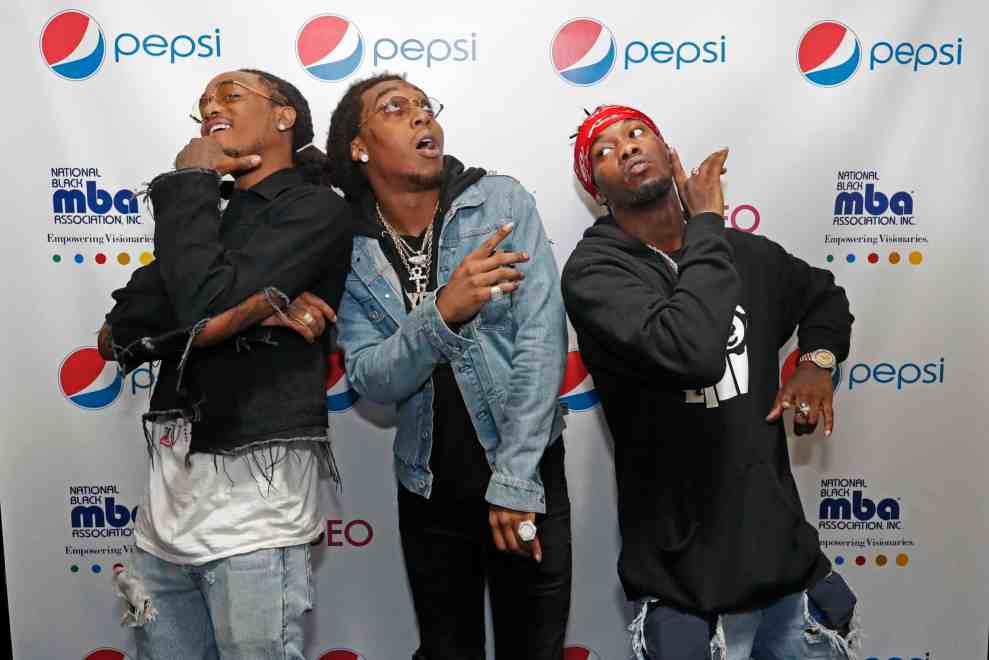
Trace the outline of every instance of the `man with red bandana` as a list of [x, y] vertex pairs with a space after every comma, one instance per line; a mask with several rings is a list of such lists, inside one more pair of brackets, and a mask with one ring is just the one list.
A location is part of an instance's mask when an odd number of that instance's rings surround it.
[[[585, 190], [610, 211], [587, 230], [562, 271], [563, 297], [614, 438], [622, 549], [618, 569], [627, 597], [637, 603], [639, 613], [630, 629], [635, 656], [654, 660], [847, 658], [856, 639], [852, 624], [855, 597], [821, 551], [816, 530], [806, 521], [790, 467], [782, 412], [792, 407], [796, 435], [813, 432], [820, 420], [829, 436], [833, 427], [831, 368], [848, 354], [852, 321], [846, 296], [829, 271], [811, 267], [766, 238], [724, 228], [721, 181], [728, 149], [713, 152], [689, 177], [651, 119], [637, 109], [603, 105], [580, 125], [574, 152], [574, 171]], [[795, 375], [781, 388], [778, 384], [778, 351], [797, 328], [802, 357]]]

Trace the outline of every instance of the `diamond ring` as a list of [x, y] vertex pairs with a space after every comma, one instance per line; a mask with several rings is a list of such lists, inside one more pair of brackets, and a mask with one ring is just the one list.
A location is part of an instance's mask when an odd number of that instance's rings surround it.
[[531, 542], [536, 538], [537, 532], [537, 526], [532, 522], [527, 520], [520, 523], [516, 529], [519, 539], [525, 542]]

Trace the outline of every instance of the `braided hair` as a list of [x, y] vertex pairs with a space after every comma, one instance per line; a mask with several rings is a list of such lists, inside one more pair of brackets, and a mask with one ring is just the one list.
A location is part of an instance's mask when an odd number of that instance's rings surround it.
[[348, 201], [358, 200], [370, 186], [360, 163], [353, 162], [351, 155], [351, 143], [358, 134], [363, 109], [362, 96], [364, 92], [381, 82], [392, 80], [404, 81], [404, 76], [385, 72], [368, 78], [354, 82], [348, 89], [332, 113], [326, 146], [325, 182], [341, 190]]
[[294, 85], [270, 73], [255, 69], [241, 69], [242, 72], [257, 75], [274, 93], [275, 98], [296, 110], [296, 119], [292, 129], [292, 137], [293, 163], [301, 172], [306, 181], [317, 185], [322, 183], [327, 157], [312, 143], [314, 136], [313, 121], [308, 101]]

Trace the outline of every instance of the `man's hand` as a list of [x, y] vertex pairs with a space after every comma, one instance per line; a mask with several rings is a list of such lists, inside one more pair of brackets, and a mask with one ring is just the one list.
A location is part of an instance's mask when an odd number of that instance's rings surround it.
[[305, 338], [309, 343], [313, 343], [325, 331], [327, 323], [336, 323], [336, 312], [322, 299], [309, 292], [305, 292], [298, 297], [286, 308], [282, 314], [274, 313], [262, 322], [262, 326], [278, 326], [290, 328]]
[[103, 359], [109, 361], [114, 361], [115, 357], [113, 353], [113, 343], [111, 331], [109, 326], [105, 321], [98, 334], [98, 350]]
[[258, 155], [252, 155], [242, 156], [238, 153], [227, 153], [216, 140], [208, 137], [194, 138], [180, 151], [175, 160], [176, 169], [191, 168], [201, 168], [215, 170], [220, 176], [233, 172], [241, 172], [253, 169], [260, 165], [262, 158]]
[[436, 303], [441, 316], [447, 324], [463, 323], [476, 315], [482, 306], [492, 299], [492, 288], [497, 285], [503, 294], [507, 295], [518, 288], [524, 275], [508, 265], [526, 261], [530, 258], [526, 252], [496, 252], [497, 245], [512, 232], [512, 223], [507, 223], [501, 227], [476, 250], [464, 258], [438, 296]]
[[[773, 422], [780, 418], [784, 409], [791, 408], [797, 410], [794, 416], [794, 432], [797, 436], [813, 433], [818, 423], [819, 417], [823, 416], [825, 436], [830, 436], [833, 430], [834, 415], [833, 406], [833, 391], [830, 371], [817, 366], [809, 362], [802, 362], [798, 366], [794, 374], [779, 391], [766, 421]], [[799, 412], [801, 402], [808, 404], [811, 410], [805, 414]]]
[[726, 172], [724, 165], [728, 155], [728, 147], [710, 154], [698, 168], [694, 169], [688, 179], [676, 150], [672, 150], [673, 176], [680, 199], [688, 213], [689, 218], [708, 212], [724, 215], [724, 201], [720, 176]]
[[531, 512], [518, 511], [491, 504], [489, 508], [489, 521], [495, 545], [500, 551], [513, 553], [521, 556], [534, 558], [537, 562], [541, 562], [542, 552], [538, 535], [530, 542], [525, 542], [518, 538], [517, 529], [519, 524], [525, 521], [535, 522], [536, 514]]

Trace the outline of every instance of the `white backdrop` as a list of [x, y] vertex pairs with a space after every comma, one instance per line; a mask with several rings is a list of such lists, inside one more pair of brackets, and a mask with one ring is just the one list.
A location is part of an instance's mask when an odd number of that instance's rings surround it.
[[[790, 440], [804, 506], [828, 553], [859, 594], [867, 633], [864, 658], [973, 660], [985, 656], [989, 619], [986, 484], [987, 312], [984, 206], [987, 9], [977, 2], [772, 3], [752, 1], [681, 4], [493, 3], [239, 2], [9, 2], [0, 11], [6, 61], [21, 63], [6, 78], [4, 153], [8, 159], [2, 268], [5, 279], [7, 377], [0, 384], [3, 417], [0, 489], [15, 658], [134, 659], [131, 633], [117, 624], [120, 611], [108, 577], [132, 546], [130, 518], [146, 482], [146, 454], [137, 416], [146, 409], [150, 371], [122, 380], [90, 350], [114, 289], [150, 254], [151, 216], [123, 195], [166, 168], [195, 129], [185, 114], [209, 78], [223, 70], [256, 66], [295, 82], [310, 100], [322, 143], [331, 109], [351, 81], [383, 69], [399, 72], [443, 101], [447, 150], [464, 161], [513, 175], [535, 194], [561, 266], [595, 214], [571, 173], [571, 135], [586, 109], [602, 103], [630, 103], [650, 113], [690, 168], [715, 149], [728, 144], [727, 221], [771, 237], [814, 265], [832, 268], [848, 292], [856, 319], [851, 355], [836, 377], [837, 428], [833, 437]], [[346, 488], [341, 496], [326, 490], [327, 542], [314, 554], [317, 606], [310, 621], [310, 660], [408, 659], [418, 640], [398, 543], [390, 451], [392, 412], [360, 404], [332, 416]], [[598, 407], [568, 414], [567, 467], [574, 514], [574, 594], [567, 660], [622, 660], [628, 656], [626, 608], [615, 573], [618, 545], [610, 439]], [[593, 389], [577, 372], [567, 396]], [[842, 210], [839, 186], [863, 196]], [[348, 387], [342, 379], [329, 388], [335, 404]], [[303, 30], [310, 19], [329, 12], [346, 18], [322, 20]]]

